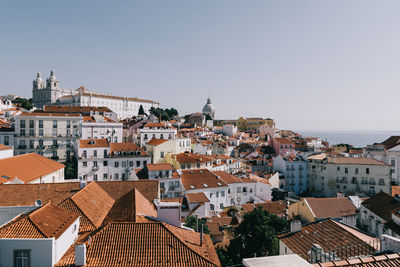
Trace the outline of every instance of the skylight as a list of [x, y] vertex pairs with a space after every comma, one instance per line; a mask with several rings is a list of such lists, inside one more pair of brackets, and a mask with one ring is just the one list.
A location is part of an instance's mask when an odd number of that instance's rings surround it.
[[193, 189], [196, 187], [192, 185], [189, 187]]
[[216, 183], [221, 186], [222, 184], [218, 182]]
[[204, 187], [208, 187], [208, 185], [207, 184], [203, 184]]

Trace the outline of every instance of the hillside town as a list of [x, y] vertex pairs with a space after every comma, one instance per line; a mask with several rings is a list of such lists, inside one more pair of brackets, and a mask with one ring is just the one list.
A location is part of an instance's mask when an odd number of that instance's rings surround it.
[[33, 79], [31, 99], [9, 94], [0, 98], [0, 266], [273, 266], [400, 266], [400, 136], [389, 136], [365, 147], [356, 148], [349, 144], [331, 144], [318, 137], [304, 136], [287, 129], [278, 129], [279, 121], [264, 117], [246, 117], [217, 119], [218, 110], [209, 96], [202, 107], [194, 107], [192, 114], [181, 114], [173, 107], [165, 107], [156, 100], [143, 99], [138, 96], [117, 96], [100, 93], [82, 86], [76, 89], [63, 89], [53, 69], [45, 80], [39, 72]]

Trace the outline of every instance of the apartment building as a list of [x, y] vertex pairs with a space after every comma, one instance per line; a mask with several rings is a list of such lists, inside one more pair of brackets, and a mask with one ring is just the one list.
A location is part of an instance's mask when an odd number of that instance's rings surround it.
[[83, 116], [82, 125], [82, 139], [101, 139], [105, 138], [111, 143], [117, 143], [122, 142], [123, 130], [123, 124], [117, 121], [101, 115], [94, 115], [92, 116]]
[[184, 152], [190, 152], [191, 148], [191, 138], [176, 138], [174, 139], [152, 139], [145, 144], [146, 151], [152, 154], [153, 163], [165, 163], [167, 155], [183, 153]]
[[185, 153], [175, 154], [167, 154], [165, 160], [166, 162], [171, 164], [172, 165], [178, 170], [183, 169], [181, 170], [202, 169], [204, 168], [212, 170], [213, 166], [213, 161], [214, 161], [213, 157], [204, 155], [194, 154], [187, 152], [183, 152]]
[[301, 155], [293, 154], [283, 155], [285, 156], [279, 155], [273, 158], [273, 170], [281, 173], [285, 175], [286, 183], [286, 190], [293, 192], [296, 196], [307, 190], [307, 160]]
[[78, 176], [79, 180], [88, 181], [109, 181], [132, 180], [137, 180], [135, 170], [144, 168], [149, 163], [151, 163], [151, 155], [146, 152], [135, 144], [131, 143], [111, 143], [106, 139], [82, 139], [78, 141], [77, 149], [78, 163]]
[[69, 157], [74, 155], [74, 147], [75, 140], [79, 139], [82, 135], [81, 130], [82, 117], [80, 114], [62, 113], [33, 112], [31, 113], [23, 113], [20, 115], [15, 117], [15, 155], [35, 152], [34, 153], [59, 161], [64, 161]]
[[308, 157], [308, 168], [307, 166], [308, 186], [309, 190], [319, 197], [328, 197], [335, 196], [339, 193], [343, 193], [349, 195], [358, 194], [362, 193], [368, 196], [373, 195], [381, 191], [391, 194], [391, 189], [390, 166], [383, 162], [370, 158], [331, 157], [328, 157], [325, 153], [320, 154]]
[[148, 123], [144, 125], [142, 129], [139, 129], [139, 143], [142, 147], [143, 146], [149, 141], [152, 139], [175, 139], [177, 134], [177, 129], [175, 128], [162, 123]]
[[169, 164], [164, 163], [160, 164], [147, 164], [144, 169], [149, 180], [158, 180], [160, 185], [160, 192], [161, 198], [166, 198], [179, 197], [182, 195], [183, 189], [182, 185], [180, 181], [180, 174]]

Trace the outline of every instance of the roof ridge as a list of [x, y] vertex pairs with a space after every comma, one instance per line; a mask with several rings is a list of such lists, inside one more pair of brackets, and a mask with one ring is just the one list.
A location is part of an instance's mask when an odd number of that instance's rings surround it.
[[[182, 244], [191, 251], [208, 262], [212, 264], [217, 265], [215, 262], [213, 262], [209, 259], [200, 254], [189, 246], [184, 242], [175, 234], [169, 229], [165, 226], [168, 223], [160, 222], [161, 225], [172, 235]], [[168, 224], [169, 226], [178, 228], [184, 230], [186, 229], [181, 228]], [[197, 246], [201, 247], [203, 246], [199, 246], [199, 245]], [[196, 245], [197, 244], [194, 244], [192, 245]]]

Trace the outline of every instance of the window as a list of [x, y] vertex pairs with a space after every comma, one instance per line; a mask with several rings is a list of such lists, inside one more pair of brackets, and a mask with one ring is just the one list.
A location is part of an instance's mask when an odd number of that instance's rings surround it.
[[97, 174], [95, 174], [94, 177], [94, 181], [97, 181]]
[[228, 188], [228, 194], [232, 193], [231, 192], [230, 188]]
[[355, 168], [355, 174], [358, 174], [359, 172], [358, 168]]
[[164, 158], [164, 152], [160, 152], [160, 158]]
[[338, 165], [337, 170], [338, 171], [340, 171], [340, 167]]
[[20, 131], [20, 136], [25, 136], [25, 131], [26, 130], [22, 129]]
[[237, 193], [240, 193], [241, 191], [241, 187], [237, 187]]
[[94, 157], [97, 157], [97, 150], [94, 150], [93, 153], [94, 153]]
[[39, 128], [43, 128], [43, 120], [39, 120]]
[[57, 128], [57, 120], [53, 120], [53, 128]]
[[114, 167], [117, 167], [115, 168], [119, 167], [119, 162], [115, 162], [114, 165]]
[[200, 168], [200, 163], [197, 163], [197, 168]]
[[29, 121], [29, 126], [30, 128], [34, 128], [34, 121], [32, 120]]
[[212, 198], [213, 194], [211, 192], [210, 194], [210, 198]]
[[87, 162], [83, 162], [83, 167], [87, 167]]
[[56, 147], [58, 146], [57, 140], [53, 140], [53, 146]]
[[94, 167], [97, 167], [98, 166], [97, 161], [94, 161], [93, 164]]
[[4, 136], [4, 145], [9, 145], [9, 136]]
[[371, 173], [369, 172], [369, 168], [366, 168], [366, 174], [367, 174]]
[[118, 142], [118, 138], [116, 137], [114, 137], [114, 142], [117, 143]]
[[225, 191], [221, 191], [221, 197], [225, 197]]
[[129, 161], [129, 166], [132, 167], [134, 166], [134, 162], [133, 161]]
[[14, 266], [17, 267], [29, 267], [31, 264], [30, 254], [30, 250], [14, 250]]
[[39, 142], [39, 146], [42, 147], [43, 147], [43, 141], [44, 140], [40, 139], [37, 141]]
[[247, 192], [247, 187], [243, 187], [243, 192]]
[[140, 165], [140, 161], [136, 161], [136, 167], [139, 167]]
[[43, 130], [41, 128], [39, 131], [39, 136], [43, 137]]
[[56, 137], [57, 135], [57, 129], [53, 129], [52, 132], [53, 137]]
[[222, 203], [220, 203], [220, 209], [223, 209], [224, 208]]
[[122, 167], [124, 167], [125, 169], [126, 165], [126, 161], [122, 161]]
[[217, 199], [219, 196], [219, 192], [217, 190], [216, 195]]
[[25, 120], [21, 120], [20, 123], [20, 128], [25, 128]]
[[160, 182], [160, 188], [164, 188], [164, 182]]
[[34, 148], [34, 140], [30, 140], [30, 148]]
[[348, 171], [348, 168], [345, 168], [345, 172], [347, 175]]
[[118, 180], [119, 178], [119, 174], [117, 173], [116, 172], [114, 176], [115, 180]]
[[103, 161], [103, 166], [108, 166], [108, 161]]
[[103, 179], [107, 179], [108, 178], [108, 174], [106, 173], [103, 174]]

